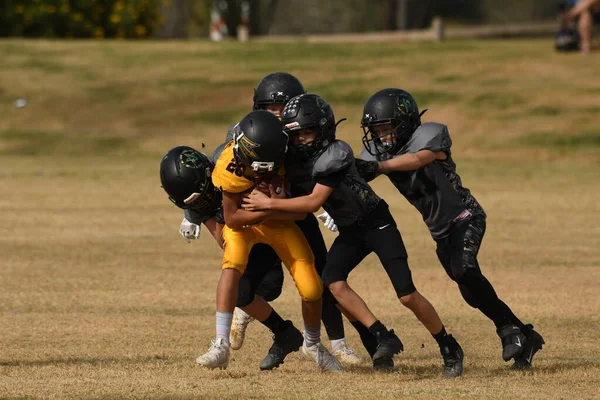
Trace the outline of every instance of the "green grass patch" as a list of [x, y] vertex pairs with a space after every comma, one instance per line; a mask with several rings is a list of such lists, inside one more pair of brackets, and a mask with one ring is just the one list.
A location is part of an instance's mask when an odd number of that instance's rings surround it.
[[522, 104], [526, 101], [521, 96], [514, 93], [490, 92], [485, 92], [475, 96], [469, 103], [470, 107], [477, 110], [484, 109], [505, 110]]
[[410, 91], [418, 105], [426, 105], [436, 103], [436, 104], [447, 103], [458, 99], [457, 95], [448, 91], [427, 91], [413, 90], [415, 91]]
[[203, 112], [182, 117], [183, 122], [202, 123], [214, 125], [228, 125], [237, 123], [241, 118], [251, 110], [251, 107], [247, 107], [249, 108], [230, 110]]
[[434, 77], [434, 81], [438, 83], [452, 83], [461, 82], [465, 80], [466, 79], [462, 76], [458, 75], [441, 75], [443, 76]]
[[556, 116], [562, 113], [562, 109], [558, 107], [552, 106], [538, 106], [527, 111], [527, 115], [538, 116]]
[[530, 147], [540, 147], [551, 148], [559, 150], [590, 149], [596, 149], [600, 148], [600, 130], [595, 130], [591, 131], [585, 131], [572, 134], [562, 134], [555, 132], [539, 132], [519, 138], [518, 142], [522, 145]]
[[0, 154], [5, 155], [40, 156], [62, 155], [71, 156], [78, 156], [88, 154], [101, 155], [105, 155], [123, 152], [133, 148], [133, 144], [128, 140], [122, 137], [114, 136], [87, 136], [81, 135], [77, 137], [66, 137], [57, 132], [25, 130], [19, 130], [14, 129], [0, 131], [0, 139], [4, 143], [0, 150]]
[[62, 63], [60, 63], [46, 59], [38, 58], [30, 58], [18, 64], [18, 68], [40, 70], [47, 73], [61, 73], [65, 72], [66, 68]]
[[120, 84], [117, 82], [112, 82], [112, 83], [103, 85], [95, 86], [91, 86], [87, 88], [87, 92], [89, 93], [91, 98], [95, 99], [96, 101], [109, 102], [123, 102], [128, 99], [132, 91], [132, 88], [130, 84]]
[[209, 79], [205, 77], [201, 77], [197, 76], [198, 77], [188, 77], [174, 78], [164, 79], [158, 82], [160, 86], [189, 87], [205, 87], [209, 85]]

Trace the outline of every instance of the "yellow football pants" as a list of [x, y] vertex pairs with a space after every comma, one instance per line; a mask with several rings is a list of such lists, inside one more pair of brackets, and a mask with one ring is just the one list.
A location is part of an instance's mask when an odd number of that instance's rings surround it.
[[222, 232], [224, 241], [224, 255], [222, 265], [222, 269], [233, 268], [243, 274], [247, 265], [250, 251], [254, 244], [263, 243], [272, 247], [289, 271], [303, 300], [308, 301], [320, 300], [323, 289], [322, 282], [314, 266], [314, 256], [304, 235], [293, 221], [270, 221], [263, 224], [234, 231], [225, 225]]

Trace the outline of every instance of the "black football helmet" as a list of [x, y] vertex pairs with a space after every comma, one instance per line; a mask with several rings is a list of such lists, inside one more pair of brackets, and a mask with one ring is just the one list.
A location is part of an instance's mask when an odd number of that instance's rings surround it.
[[290, 144], [290, 154], [300, 161], [309, 159], [315, 154], [326, 147], [335, 139], [336, 127], [337, 125], [332, 108], [324, 99], [317, 95], [313, 94], [304, 94], [293, 98], [286, 105], [282, 113], [282, 122], [284, 127], [284, 131], [290, 136], [296, 135], [300, 130], [308, 128], [313, 128], [317, 131], [317, 135], [312, 143], [298, 145]]
[[283, 163], [284, 158], [287, 151], [288, 141], [288, 135], [283, 131], [281, 123], [278, 117], [267, 111], [261, 110], [255, 110], [246, 115], [239, 123], [239, 132], [234, 137], [234, 145], [233, 150], [237, 164], [244, 176], [253, 179], [258, 177], [275, 173]]
[[254, 91], [254, 105], [253, 110], [264, 109], [264, 105], [278, 103], [285, 104], [292, 98], [298, 95], [306, 93], [303, 85], [296, 77], [288, 73], [282, 72], [275, 72], [264, 77], [258, 84]]
[[[362, 140], [363, 144], [369, 153], [375, 156], [379, 156], [383, 154], [395, 154], [406, 144], [416, 129], [420, 126], [421, 122], [420, 118], [427, 110], [419, 113], [418, 107], [413, 97], [407, 92], [403, 90], [394, 88], [388, 88], [379, 91], [370, 97], [365, 104], [361, 121], [361, 126], [364, 133]], [[373, 130], [374, 126], [391, 123], [392, 132], [379, 134]], [[391, 142], [382, 142], [380, 138], [388, 135], [394, 132]]]
[[[211, 179], [211, 173], [214, 166], [207, 156], [188, 146], [177, 146], [168, 151], [161, 161], [160, 168], [160, 173], [161, 185], [168, 195], [171, 202], [180, 208], [185, 209], [205, 210], [212, 207], [219, 208], [221, 199], [220, 194], [215, 188]], [[193, 196], [196, 197], [191, 203], [187, 204], [183, 201]]]

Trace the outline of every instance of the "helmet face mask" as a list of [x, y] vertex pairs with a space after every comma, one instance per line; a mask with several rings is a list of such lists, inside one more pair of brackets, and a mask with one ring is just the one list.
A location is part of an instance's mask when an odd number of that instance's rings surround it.
[[296, 97], [290, 100], [284, 109], [282, 115], [282, 122], [284, 125], [284, 130], [292, 138], [301, 134], [305, 130], [313, 130], [316, 134], [312, 142], [297, 144], [293, 139], [290, 148], [290, 152], [297, 160], [302, 161], [308, 160], [318, 152], [326, 147], [335, 139], [336, 125], [333, 111], [328, 103], [319, 96], [312, 94], [305, 94]]
[[184, 209], [203, 209], [212, 205], [215, 200], [215, 189], [212, 183], [211, 176], [213, 165], [207, 156], [187, 146], [178, 146], [168, 151], [161, 161], [160, 171], [161, 185], [166, 192], [170, 201], [178, 207]]
[[[413, 133], [421, 123], [420, 117], [425, 111], [419, 113], [417, 105], [412, 96], [403, 90], [390, 88], [381, 90], [369, 98], [364, 107], [361, 123], [363, 134], [362, 142], [367, 151], [372, 155], [380, 157], [386, 155], [396, 154], [410, 139]], [[391, 129], [386, 133], [377, 128], [388, 124]], [[381, 140], [387, 136], [392, 140]]]

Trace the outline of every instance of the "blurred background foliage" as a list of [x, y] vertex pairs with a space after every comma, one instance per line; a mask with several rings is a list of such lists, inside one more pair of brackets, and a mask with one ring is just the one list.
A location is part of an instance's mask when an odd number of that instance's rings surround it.
[[[557, 0], [326, 0], [249, 0], [250, 12], [250, 33], [254, 35], [273, 35], [352, 32], [410, 29], [421, 29], [430, 26], [433, 16], [441, 16], [450, 25], [504, 24], [546, 21], [557, 17]], [[241, 0], [1, 0], [0, 5], [0, 36], [46, 37], [55, 38], [184, 38], [207, 37], [211, 22], [211, 9], [218, 9], [231, 35], [235, 37], [240, 21]]]
[[0, 36], [44, 37], [49, 38], [145, 38], [153, 35], [156, 28], [164, 22], [160, 7], [164, 1], [158, 0], [99, 0], [95, 1], [79, 0], [3, 0], [0, 4]]

